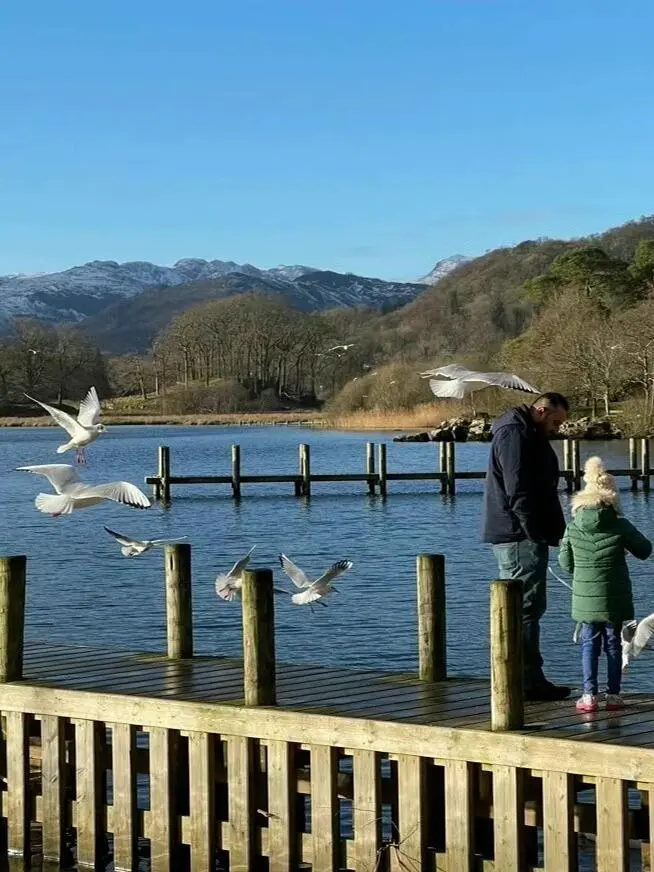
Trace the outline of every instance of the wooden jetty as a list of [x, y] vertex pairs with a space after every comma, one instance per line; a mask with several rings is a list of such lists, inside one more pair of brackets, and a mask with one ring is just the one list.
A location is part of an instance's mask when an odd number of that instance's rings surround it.
[[[156, 475], [145, 477], [145, 483], [153, 485], [153, 498], [167, 505], [171, 499], [171, 486], [198, 484], [231, 486], [232, 496], [236, 499], [241, 497], [243, 484], [291, 483], [296, 496], [311, 497], [312, 483], [331, 482], [364, 482], [369, 494], [387, 497], [389, 481], [438, 481], [440, 494], [455, 495], [457, 480], [484, 480], [487, 472], [456, 470], [456, 442], [438, 442], [439, 449], [438, 470], [416, 472], [392, 472], [388, 470], [386, 443], [366, 442], [365, 465], [361, 472], [349, 473], [334, 472], [316, 474], [311, 471], [310, 445], [303, 443], [298, 446], [298, 473], [276, 474], [244, 474], [241, 467], [242, 454], [239, 444], [232, 445], [231, 475], [172, 475], [169, 446], [160, 446], [158, 450], [158, 467]], [[644, 491], [649, 491], [653, 471], [650, 465], [649, 440], [630, 438], [629, 443], [629, 467], [608, 470], [615, 476], [629, 478], [631, 489], [635, 491], [640, 483]], [[563, 461], [560, 476], [569, 494], [581, 487], [583, 469], [580, 458], [580, 441], [575, 439], [563, 439]]]
[[109, 857], [117, 870], [136, 870], [140, 858], [154, 872], [213, 872], [217, 863], [229, 871], [394, 872], [465, 872], [471, 870], [568, 872], [579, 869], [581, 834], [593, 835], [595, 868], [603, 872], [630, 870], [629, 839], [639, 844], [638, 869], [649, 870], [654, 813], [654, 695], [632, 695], [624, 712], [576, 713], [573, 702], [524, 704], [521, 691], [521, 590], [515, 580], [491, 583], [490, 680], [447, 676], [445, 657], [445, 573], [441, 555], [419, 555], [417, 568], [419, 671], [414, 674], [275, 663], [273, 574], [267, 569], [247, 572], [243, 590], [244, 660], [193, 654], [189, 544], [167, 546], [165, 555], [168, 653], [135, 652], [24, 640], [25, 557], [0, 558], [0, 710], [2, 714], [2, 813], [8, 855], [29, 857], [34, 849], [53, 862], [75, 858], [80, 867], [102, 868]]

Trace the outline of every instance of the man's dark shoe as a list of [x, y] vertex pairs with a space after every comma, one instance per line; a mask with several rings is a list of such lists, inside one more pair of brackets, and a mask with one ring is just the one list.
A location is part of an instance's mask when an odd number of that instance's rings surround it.
[[563, 700], [569, 697], [571, 693], [571, 687], [556, 685], [548, 681], [544, 681], [525, 690], [524, 697], [525, 701], [556, 701]]

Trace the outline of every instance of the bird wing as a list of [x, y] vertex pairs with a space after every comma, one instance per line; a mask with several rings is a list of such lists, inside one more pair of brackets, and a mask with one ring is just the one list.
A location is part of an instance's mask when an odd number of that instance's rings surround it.
[[632, 646], [633, 656], [638, 656], [641, 652], [648, 644], [654, 634], [654, 614], [651, 614], [638, 623], [634, 636]]
[[93, 385], [89, 390], [86, 396], [80, 403], [77, 420], [83, 427], [88, 427], [99, 423], [101, 412], [101, 408], [98, 396], [95, 388]]
[[248, 564], [252, 553], [256, 547], [255, 544], [244, 557], [237, 561], [227, 575], [227, 577], [232, 578], [239, 576], [243, 571]]
[[120, 544], [129, 548], [135, 545], [145, 545], [146, 542], [139, 540], [134, 540], [124, 536], [123, 535], [113, 531], [105, 526], [104, 528], [106, 532], [119, 542]]
[[465, 395], [465, 390], [464, 381], [460, 379], [446, 380], [429, 379], [429, 385], [434, 395], [441, 398], [453, 398], [462, 399]]
[[279, 558], [283, 570], [298, 588], [306, 588], [310, 587], [312, 583], [305, 573], [296, 566], [287, 556], [282, 553]]
[[227, 601], [232, 601], [240, 596], [241, 584], [240, 579], [236, 580], [220, 573], [216, 578], [215, 585], [216, 592], [219, 597]]
[[155, 546], [163, 545], [172, 543], [186, 540], [189, 537], [183, 536], [182, 537], [163, 539], [148, 540], [150, 545]]
[[17, 468], [18, 471], [24, 471], [45, 476], [53, 487], [57, 493], [61, 494], [67, 487], [74, 483], [79, 483], [80, 479], [78, 474], [74, 467], [68, 464], [45, 464], [26, 466]]
[[539, 389], [531, 385], [516, 375], [511, 373], [497, 372], [472, 372], [464, 379], [467, 381], [480, 383], [482, 385], [494, 386], [531, 393], [540, 394]]
[[328, 584], [339, 575], [353, 567], [353, 562], [349, 560], [343, 560], [336, 562], [317, 579], [316, 580], [315, 584]]
[[458, 364], [452, 364], [441, 367], [437, 367], [421, 373], [421, 377], [436, 376], [443, 376], [449, 379], [455, 379], [464, 378], [469, 375], [472, 371]]
[[128, 482], [120, 481], [94, 486], [85, 487], [75, 496], [80, 499], [86, 499], [96, 497], [102, 499], [106, 499], [121, 503], [138, 508], [149, 508], [151, 504], [147, 496], [135, 486]]
[[68, 432], [71, 437], [75, 438], [85, 434], [83, 427], [69, 414], [61, 410], [57, 409], [26, 394], [26, 397], [39, 405], [47, 411], [58, 425]]

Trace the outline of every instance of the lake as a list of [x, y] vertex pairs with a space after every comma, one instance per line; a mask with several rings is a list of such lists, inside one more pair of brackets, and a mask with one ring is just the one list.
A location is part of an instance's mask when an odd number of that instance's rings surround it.
[[[480, 542], [482, 481], [458, 481], [456, 497], [441, 497], [438, 482], [390, 482], [388, 499], [368, 496], [365, 483], [314, 483], [310, 501], [292, 496], [292, 484], [243, 484], [243, 498], [235, 504], [228, 485], [173, 486], [171, 508], [154, 505], [148, 512], [108, 503], [53, 520], [34, 508], [35, 493], [50, 490], [45, 478], [15, 471], [15, 466], [66, 461], [54, 451], [62, 440], [59, 428], [0, 429], [1, 482], [6, 506], [0, 522], [0, 553], [28, 555], [27, 636], [31, 639], [47, 639], [148, 650], [165, 650], [165, 612], [162, 550], [157, 548], [136, 559], [125, 559], [102, 525], [131, 536], [145, 538], [187, 536], [193, 547], [193, 597], [195, 648], [200, 653], [241, 654], [240, 604], [223, 602], [214, 593], [214, 577], [256, 544], [251, 566], [273, 567], [277, 582], [290, 586], [277, 561], [281, 550], [307, 572], [318, 574], [336, 559], [351, 558], [355, 567], [340, 579], [339, 591], [313, 613], [279, 596], [276, 602], [278, 660], [406, 671], [416, 669], [415, 555], [423, 551], [446, 555], [448, 613], [448, 663], [451, 674], [488, 674], [488, 584], [497, 572], [490, 548]], [[142, 479], [156, 471], [157, 445], [170, 445], [172, 474], [230, 474], [230, 444], [241, 444], [242, 474], [296, 472], [298, 442], [310, 443], [313, 473], [365, 471], [365, 441], [387, 441], [389, 471], [437, 470], [438, 443], [392, 443], [392, 435], [301, 429], [297, 427], [193, 428], [132, 426], [110, 428], [87, 452], [89, 465], [80, 472], [89, 483], [126, 479], [149, 491]], [[570, 592], [550, 576], [548, 611], [542, 628], [547, 676], [579, 685], [579, 649], [571, 643]], [[654, 535], [654, 517], [648, 495], [629, 492], [627, 479], [622, 480], [624, 511], [646, 534]], [[638, 617], [654, 611], [652, 564], [631, 560]], [[654, 656], [644, 656], [633, 664], [625, 683], [625, 691], [650, 689], [654, 678]], [[485, 469], [488, 444], [457, 444], [457, 469]], [[627, 443], [584, 443], [581, 461], [591, 453], [600, 453], [610, 465], [626, 466]], [[568, 496], [561, 496], [567, 514]]]

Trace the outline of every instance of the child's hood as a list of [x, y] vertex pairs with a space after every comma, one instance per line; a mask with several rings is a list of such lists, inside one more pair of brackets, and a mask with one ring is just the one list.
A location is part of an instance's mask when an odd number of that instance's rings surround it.
[[613, 507], [604, 505], [592, 506], [580, 507], [575, 514], [574, 519], [574, 524], [582, 530], [589, 533], [602, 532], [609, 532], [615, 530], [617, 518], [617, 515]]

